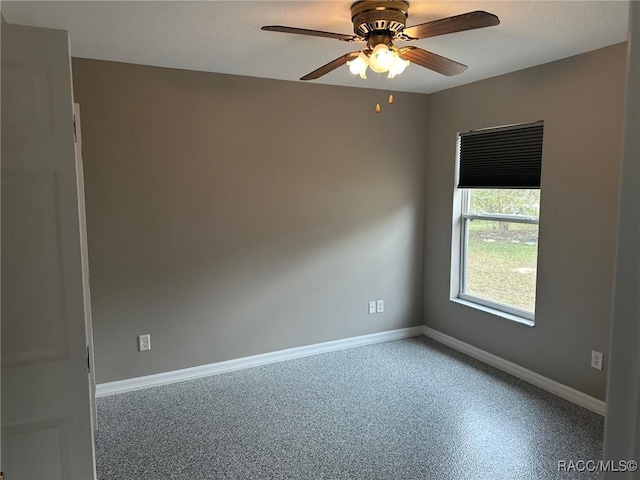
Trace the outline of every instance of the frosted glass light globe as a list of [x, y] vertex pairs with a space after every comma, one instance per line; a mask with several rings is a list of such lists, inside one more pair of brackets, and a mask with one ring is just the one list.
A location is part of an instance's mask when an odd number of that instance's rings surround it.
[[352, 61], [348, 61], [347, 64], [349, 67], [351, 73], [355, 75], [360, 75], [361, 78], [366, 79], [366, 72], [368, 65], [368, 60], [366, 56], [360, 51], [360, 55]]
[[396, 52], [393, 52], [393, 62], [389, 70], [388, 78], [393, 78], [397, 75], [401, 74], [406, 68], [410, 63], [410, 61], [401, 59]]
[[392, 53], [385, 44], [377, 44], [374, 48], [369, 59], [369, 65], [372, 70], [377, 73], [383, 73], [388, 71], [391, 66], [393, 62], [393, 57]]

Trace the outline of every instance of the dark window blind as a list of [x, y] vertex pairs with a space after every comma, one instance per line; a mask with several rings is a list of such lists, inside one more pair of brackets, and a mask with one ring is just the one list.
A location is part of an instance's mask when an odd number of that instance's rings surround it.
[[543, 135], [543, 121], [539, 122], [460, 133], [459, 170], [459, 188], [540, 188]]

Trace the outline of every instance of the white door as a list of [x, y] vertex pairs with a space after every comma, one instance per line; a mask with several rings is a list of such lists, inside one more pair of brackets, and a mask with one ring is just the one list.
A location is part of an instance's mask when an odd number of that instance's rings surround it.
[[74, 115], [75, 149], [76, 171], [78, 190], [80, 234], [82, 261], [83, 290], [84, 300], [85, 328], [87, 341], [88, 369], [90, 392], [90, 396], [92, 428], [94, 432], [97, 428], [97, 413], [95, 401], [95, 393], [96, 389], [94, 361], [90, 285], [87, 230], [86, 229], [86, 214], [84, 188], [84, 177], [82, 151], [80, 108], [79, 104], [74, 103], [73, 109]]
[[68, 34], [64, 31], [3, 24], [1, 30], [2, 146], [1, 186], [2, 384], [2, 466], [7, 480], [95, 479], [87, 355], [80, 213], [73, 126], [73, 106]]

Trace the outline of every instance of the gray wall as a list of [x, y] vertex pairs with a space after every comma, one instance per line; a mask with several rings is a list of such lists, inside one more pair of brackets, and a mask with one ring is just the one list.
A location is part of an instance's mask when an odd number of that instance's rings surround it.
[[[281, 349], [422, 324], [424, 200], [427, 96], [396, 93], [394, 105], [375, 116], [374, 103], [385, 98], [385, 92], [167, 69], [79, 59], [73, 59], [74, 95], [81, 108], [97, 379], [99, 383], [177, 369]], [[150, 332], [152, 351], [137, 353], [135, 336]], [[386, 313], [368, 316], [367, 301], [384, 298]]]
[[[430, 95], [428, 129], [425, 250], [425, 322], [428, 326], [600, 399], [605, 397], [606, 374], [589, 367], [591, 349], [604, 352], [606, 370], [614, 274], [617, 207], [621, 150], [626, 44], [619, 44], [582, 55]], [[454, 189], [456, 136], [461, 131], [541, 119], [545, 121], [541, 202], [536, 322], [533, 328], [485, 313], [450, 301], [450, 264], [452, 245], [452, 205]]]

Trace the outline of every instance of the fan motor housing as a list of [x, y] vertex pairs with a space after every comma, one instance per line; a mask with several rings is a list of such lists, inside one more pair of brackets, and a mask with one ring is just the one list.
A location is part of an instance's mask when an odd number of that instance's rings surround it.
[[364, 38], [367, 38], [375, 32], [389, 32], [390, 37], [394, 37], [405, 29], [409, 3], [401, 0], [383, 0], [379, 1], [371, 0], [362, 0], [353, 4], [351, 7], [352, 20], [355, 34]]

